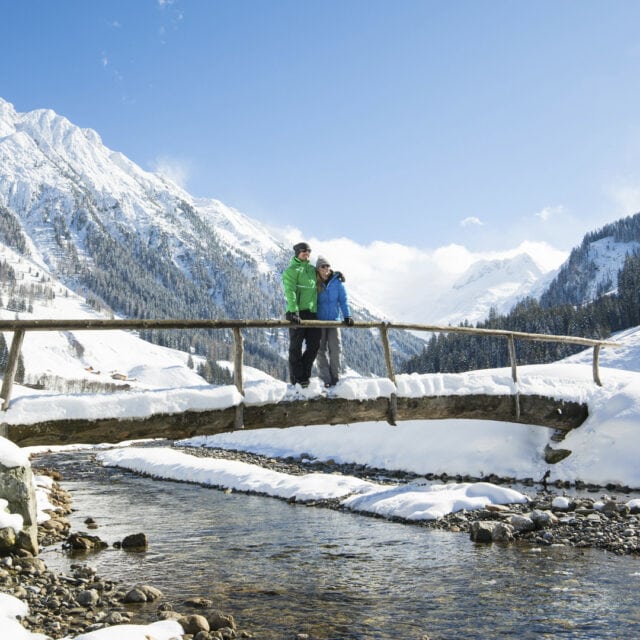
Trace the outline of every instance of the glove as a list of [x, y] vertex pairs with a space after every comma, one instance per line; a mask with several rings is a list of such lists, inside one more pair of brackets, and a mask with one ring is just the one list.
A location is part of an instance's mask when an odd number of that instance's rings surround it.
[[354, 326], [354, 322], [353, 318], [349, 317], [347, 317], [343, 319], [343, 324], [350, 327], [353, 326]]
[[344, 283], [345, 282], [345, 278], [342, 272], [338, 271], [336, 271], [335, 273], [334, 271], [334, 276], [340, 281]]
[[290, 322], [294, 324], [299, 324], [301, 323], [301, 319], [298, 313], [296, 312], [286, 312], [286, 319]]

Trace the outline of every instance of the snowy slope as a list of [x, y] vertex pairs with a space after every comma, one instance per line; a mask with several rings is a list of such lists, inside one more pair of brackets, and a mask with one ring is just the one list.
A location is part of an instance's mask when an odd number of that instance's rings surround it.
[[[274, 268], [290, 258], [290, 247], [280, 238], [276, 238], [266, 226], [217, 200], [195, 198], [163, 176], [145, 171], [121, 154], [104, 146], [98, 133], [89, 129], [81, 129], [51, 110], [37, 110], [27, 113], [19, 113], [0, 97], [0, 204], [18, 214], [32, 243], [33, 259], [45, 262], [54, 270], [57, 266], [55, 257], [62, 257], [60, 248], [54, 240], [51, 221], [55, 214], [60, 214], [70, 222], [79, 211], [98, 211], [100, 224], [116, 236], [128, 229], [149, 243], [164, 232], [171, 241], [169, 258], [185, 271], [189, 262], [185, 258], [208, 239], [201, 235], [208, 230], [221, 243], [226, 253], [234, 256], [248, 268], [252, 268], [254, 260], [261, 275], [272, 273]], [[68, 236], [80, 253], [86, 255], [83, 233], [69, 222]], [[198, 226], [180, 207], [185, 203], [194, 209], [204, 226]]]
[[594, 264], [596, 275], [590, 282], [585, 301], [590, 301], [596, 298], [599, 288], [609, 283], [606, 293], [611, 293], [617, 290], [617, 273], [623, 266], [627, 255], [640, 249], [640, 242], [617, 242], [611, 236], [592, 242], [589, 246], [589, 258]]
[[[608, 340], [622, 344], [617, 348], [606, 348], [601, 351], [599, 358], [599, 362], [601, 366], [620, 370], [640, 372], [640, 327], [635, 327], [613, 334]], [[565, 358], [560, 362], [571, 364], [582, 364], [591, 365], [593, 358], [593, 349], [588, 349], [581, 352]]]
[[[113, 386], [123, 389], [169, 388], [201, 386], [207, 383], [187, 365], [189, 354], [155, 345], [140, 339], [132, 332], [118, 331], [86, 331], [66, 332], [32, 331], [26, 333], [22, 349], [25, 372], [25, 382], [38, 386], [45, 380], [47, 388], [62, 391], [98, 390]], [[6, 261], [15, 271], [19, 284], [41, 286], [45, 280], [46, 295], [32, 298], [33, 311], [14, 312], [0, 307], [0, 319], [14, 319], [18, 314], [20, 319], [105, 318], [90, 308], [82, 299], [56, 280], [46, 270], [0, 244], [0, 263]], [[0, 286], [0, 295], [4, 301], [9, 296], [6, 286]], [[12, 333], [4, 333], [7, 344], [11, 343]], [[199, 359], [195, 357], [195, 367]]]

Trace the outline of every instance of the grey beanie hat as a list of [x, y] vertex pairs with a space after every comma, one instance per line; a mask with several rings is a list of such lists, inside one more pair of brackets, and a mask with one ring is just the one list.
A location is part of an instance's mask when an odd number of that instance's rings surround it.
[[311, 248], [309, 244], [305, 242], [300, 242], [293, 246], [293, 250], [294, 250], [296, 257], [300, 252], [305, 251], [311, 251]]
[[316, 268], [319, 268], [325, 265], [330, 266], [330, 262], [323, 256], [319, 255], [316, 262]]

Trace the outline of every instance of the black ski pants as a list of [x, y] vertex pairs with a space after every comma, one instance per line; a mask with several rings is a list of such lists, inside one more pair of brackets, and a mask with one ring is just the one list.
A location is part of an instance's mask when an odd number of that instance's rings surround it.
[[[290, 378], [292, 384], [301, 383], [307, 383], [310, 379], [313, 366], [319, 347], [321, 336], [321, 328], [298, 327], [289, 329], [289, 358]], [[316, 313], [309, 311], [300, 311], [299, 313], [301, 320], [315, 320], [317, 317]]]

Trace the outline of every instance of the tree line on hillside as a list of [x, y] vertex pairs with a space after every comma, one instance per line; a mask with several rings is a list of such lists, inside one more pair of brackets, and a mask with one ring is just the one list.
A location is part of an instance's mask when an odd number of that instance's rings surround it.
[[[550, 285], [540, 298], [540, 302], [543, 307], [551, 307], [566, 304], [580, 305], [588, 302], [589, 289], [590, 283], [594, 281], [598, 267], [590, 257], [591, 247], [595, 242], [608, 238], [617, 243], [625, 243], [632, 246], [640, 242], [640, 214], [636, 214], [606, 225], [600, 229], [586, 234], [580, 245], [572, 250], [568, 259]], [[592, 299], [600, 297], [615, 287], [615, 283], [608, 281], [602, 281]]]
[[[107, 307], [128, 318], [158, 318], [265, 319], [283, 316], [285, 306], [280, 274], [286, 263], [286, 257], [275, 273], [261, 274], [256, 267], [248, 269], [247, 259], [231, 255], [221, 247], [211, 229], [202, 226], [202, 221], [187, 203], [183, 203], [181, 214], [207, 239], [201, 255], [188, 255], [190, 278], [168, 258], [170, 237], [158, 233], [143, 244], [137, 235], [121, 227], [117, 238], [87, 218], [80, 218], [85, 236], [85, 245], [92, 260], [91, 264], [79, 264], [75, 277], [89, 293], [87, 300], [98, 308]], [[233, 360], [233, 339], [230, 331], [218, 330], [166, 330], [140, 332], [141, 337], [155, 343], [204, 356], [207, 364], [200, 366], [199, 371], [209, 382], [228, 383], [230, 373], [216, 363], [220, 360]], [[288, 337], [286, 329], [276, 330], [250, 329], [243, 332], [246, 365], [257, 368], [281, 380], [288, 380]], [[347, 366], [364, 373], [383, 374], [385, 369], [381, 344], [366, 331], [344, 331], [344, 355]], [[419, 352], [418, 340], [410, 336], [404, 336], [397, 341], [412, 353]], [[59, 225], [59, 238], [65, 238], [64, 229]]]

